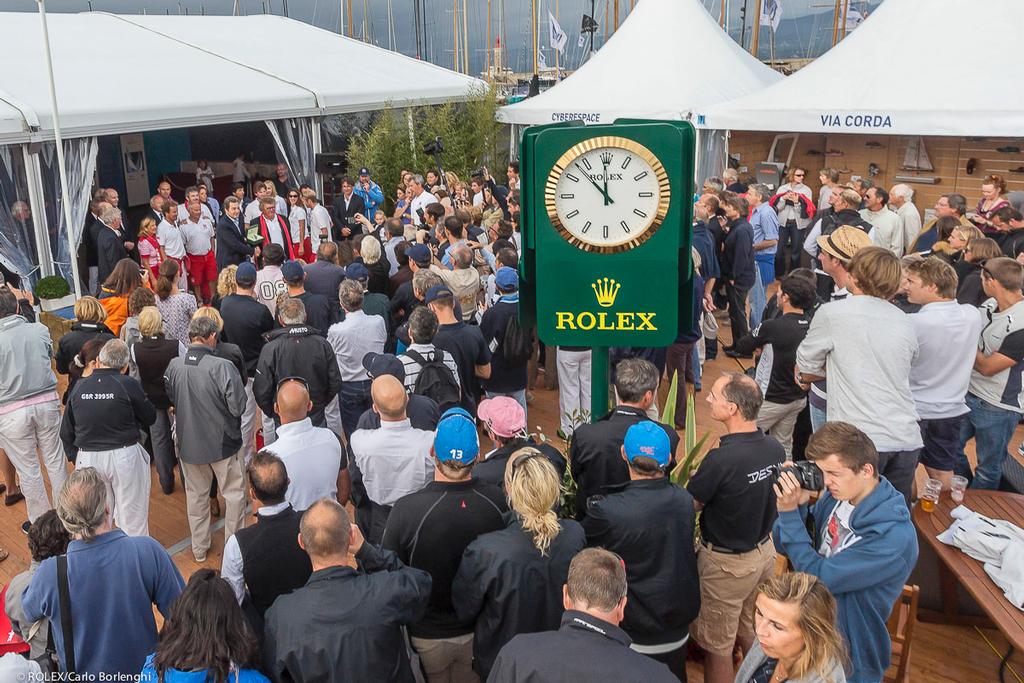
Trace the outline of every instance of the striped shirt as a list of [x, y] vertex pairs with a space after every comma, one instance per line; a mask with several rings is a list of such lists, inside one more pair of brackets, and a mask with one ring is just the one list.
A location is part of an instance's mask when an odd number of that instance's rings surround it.
[[[437, 349], [433, 344], [411, 344], [407, 350], [415, 351], [421, 355], [429, 362], [434, 353], [439, 351], [443, 354], [442, 358], [445, 365], [452, 370], [456, 383], [461, 385], [459, 379], [458, 368], [451, 353], [447, 351]], [[420, 363], [407, 355], [403, 354], [397, 357], [402, 361], [405, 371], [404, 386], [409, 393], [413, 393], [422, 367]]]

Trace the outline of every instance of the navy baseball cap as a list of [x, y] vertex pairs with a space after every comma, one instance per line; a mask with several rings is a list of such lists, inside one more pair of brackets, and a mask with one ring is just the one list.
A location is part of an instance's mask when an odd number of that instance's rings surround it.
[[364, 167], [363, 167], [359, 169], [359, 175], [362, 176], [369, 176], [370, 172], [368, 168]]
[[651, 458], [661, 467], [667, 466], [670, 460], [671, 450], [669, 438], [663, 427], [651, 421], [647, 420], [635, 424], [628, 429], [625, 437], [623, 446], [627, 460], [631, 463], [636, 457], [641, 456]]
[[504, 291], [510, 291], [518, 288], [519, 280], [518, 274], [516, 270], [505, 265], [497, 270], [495, 276], [495, 284], [498, 289]]
[[392, 376], [404, 383], [405, 371], [402, 361], [396, 355], [370, 352], [365, 354], [362, 360], [362, 365], [371, 379], [386, 375]]
[[443, 284], [435, 285], [429, 288], [426, 293], [424, 299], [424, 304], [429, 304], [438, 299], [445, 296], [454, 298], [452, 290], [447, 286]]
[[249, 262], [244, 262], [239, 264], [235, 274], [235, 280], [237, 284], [246, 287], [253, 285], [256, 281], [257, 277], [257, 272], [255, 266]]
[[304, 270], [302, 265], [299, 261], [293, 260], [288, 260], [281, 267], [281, 272], [283, 279], [287, 282], [296, 282], [304, 280]]
[[346, 267], [346, 274], [345, 272], [346, 279], [352, 280], [367, 281], [369, 277], [368, 269], [362, 263], [352, 263]]
[[410, 260], [415, 261], [417, 265], [424, 266], [429, 265], [431, 258], [431, 253], [429, 249], [426, 245], [417, 243], [411, 246], [406, 252], [406, 254]]
[[478, 434], [475, 422], [467, 411], [459, 407], [454, 407], [444, 412], [439, 421], [435, 432], [434, 447], [434, 455], [440, 462], [468, 464], [475, 461], [479, 453], [479, 445]]

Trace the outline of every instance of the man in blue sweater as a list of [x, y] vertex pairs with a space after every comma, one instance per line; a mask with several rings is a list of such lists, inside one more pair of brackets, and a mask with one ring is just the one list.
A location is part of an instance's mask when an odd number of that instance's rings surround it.
[[[772, 531], [778, 551], [789, 558], [794, 570], [815, 575], [828, 587], [837, 600], [839, 626], [848, 646], [852, 665], [846, 676], [849, 683], [879, 683], [890, 662], [891, 644], [886, 622], [918, 557], [918, 539], [902, 494], [878, 473], [878, 454], [869, 436], [847, 422], [828, 422], [811, 437], [806, 449], [806, 458], [821, 467], [826, 490], [814, 505], [807, 506], [810, 492], [802, 489], [792, 471], [783, 470], [776, 487], [778, 518]], [[813, 538], [805, 522], [808, 515], [812, 518]]]
[[49, 619], [62, 671], [72, 670], [81, 676], [107, 674], [137, 675], [157, 642], [157, 630], [152, 607], [155, 603], [165, 620], [184, 585], [182, 578], [166, 551], [158, 542], [147, 536], [130, 537], [113, 526], [105, 481], [95, 469], [87, 467], [74, 470], [57, 497], [56, 512], [73, 539], [67, 550], [67, 572], [74, 656], [70, 658], [62, 627], [57, 565], [59, 557], [51, 557], [40, 565], [23, 595], [22, 601], [25, 618], [32, 623], [44, 617]]

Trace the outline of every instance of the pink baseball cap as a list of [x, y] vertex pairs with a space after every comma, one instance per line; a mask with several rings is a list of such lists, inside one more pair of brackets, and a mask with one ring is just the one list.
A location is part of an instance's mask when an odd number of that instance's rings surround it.
[[524, 432], [526, 428], [525, 412], [519, 402], [509, 396], [499, 396], [481, 401], [478, 407], [478, 417], [497, 437], [508, 438]]

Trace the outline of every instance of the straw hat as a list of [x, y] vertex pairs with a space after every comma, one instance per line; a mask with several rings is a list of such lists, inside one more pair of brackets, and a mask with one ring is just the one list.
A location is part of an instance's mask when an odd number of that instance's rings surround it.
[[844, 224], [828, 235], [819, 237], [817, 243], [820, 249], [844, 263], [848, 263], [859, 250], [872, 244], [870, 236], [859, 228]]

